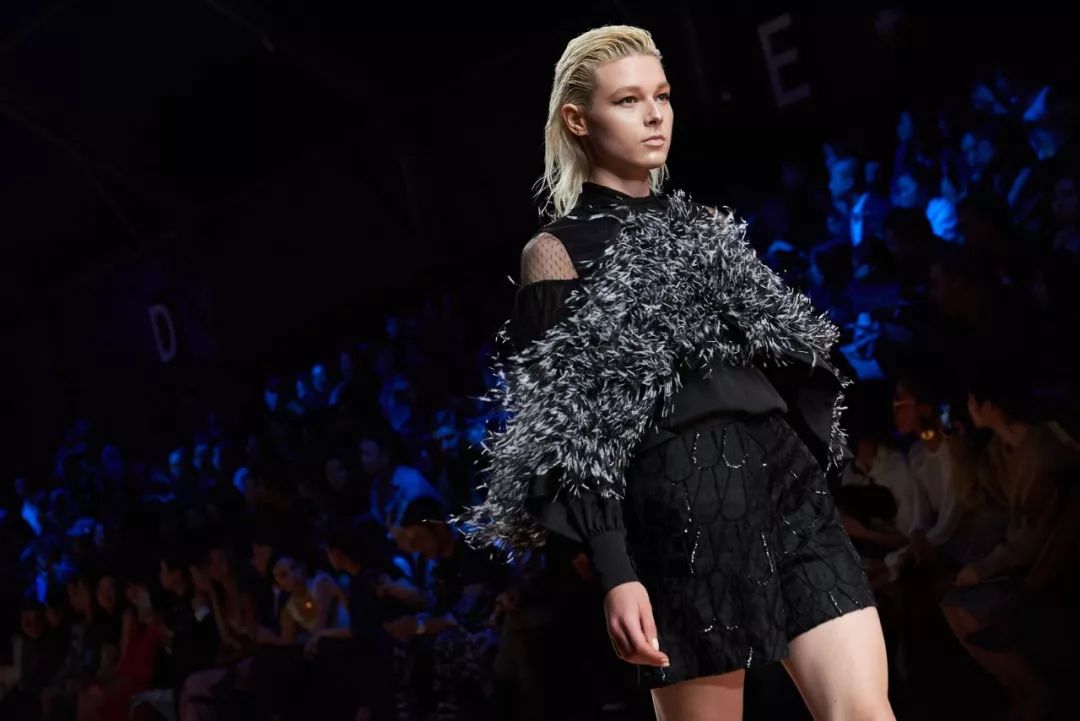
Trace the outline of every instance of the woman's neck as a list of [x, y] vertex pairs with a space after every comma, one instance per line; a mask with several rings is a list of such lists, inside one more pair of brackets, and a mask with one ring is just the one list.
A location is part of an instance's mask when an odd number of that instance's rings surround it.
[[634, 178], [624, 177], [602, 168], [597, 168], [592, 171], [588, 180], [593, 183], [611, 188], [636, 198], [648, 197], [651, 192], [650, 179], [647, 173], [642, 177]]

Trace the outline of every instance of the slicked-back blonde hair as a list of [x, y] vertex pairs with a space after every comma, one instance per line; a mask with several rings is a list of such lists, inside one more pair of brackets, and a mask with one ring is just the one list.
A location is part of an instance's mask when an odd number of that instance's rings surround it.
[[[538, 196], [547, 193], [555, 215], [561, 217], [572, 209], [590, 172], [589, 161], [579, 138], [570, 131], [562, 117], [561, 108], [568, 103], [587, 108], [595, 89], [597, 68], [604, 63], [636, 55], [651, 55], [661, 60], [661, 55], [647, 30], [631, 26], [617, 25], [600, 27], [587, 31], [570, 41], [556, 65], [545, 132], [545, 172], [539, 183]], [[650, 171], [650, 187], [657, 192], [667, 175], [667, 165]]]

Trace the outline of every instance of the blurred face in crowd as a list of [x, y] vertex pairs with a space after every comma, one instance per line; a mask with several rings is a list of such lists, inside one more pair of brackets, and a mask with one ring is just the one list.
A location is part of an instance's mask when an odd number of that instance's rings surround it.
[[399, 549], [407, 553], [417, 553], [426, 558], [434, 558], [438, 553], [438, 540], [434, 531], [434, 524], [428, 523], [420, 523], [407, 526], [395, 526], [391, 528], [391, 535]]
[[1052, 210], [1056, 221], [1062, 226], [1075, 225], [1080, 215], [1080, 203], [1078, 203], [1077, 182], [1075, 178], [1064, 177], [1057, 180], [1055, 184], [1052, 205]]
[[896, 431], [902, 435], [915, 435], [925, 429], [927, 417], [932, 413], [932, 407], [928, 403], [920, 402], [904, 383], [900, 382], [896, 386], [893, 403], [893, 418]]
[[989, 166], [996, 156], [996, 149], [992, 141], [986, 138], [980, 138], [970, 132], [965, 134], [961, 140], [961, 150], [968, 166], [974, 170], [980, 171]]
[[460, 438], [460, 434], [454, 426], [448, 424], [444, 424], [436, 429], [432, 435], [440, 450], [445, 453], [450, 452], [458, 448]]
[[340, 459], [334, 458], [329, 458], [326, 463], [326, 480], [328, 485], [336, 492], [343, 492], [347, 488], [349, 480], [346, 466]]
[[261, 574], [267, 573], [267, 566], [273, 553], [273, 547], [269, 545], [254, 542], [251, 544], [252, 556], [252, 566]]
[[30, 639], [38, 639], [44, 634], [45, 628], [45, 619], [42, 611], [34, 609], [26, 609], [21, 612], [20, 617], [20, 628], [24, 636]]
[[169, 455], [169, 468], [170, 474], [175, 480], [183, 477], [186, 466], [186, 452], [182, 449], [176, 449]]
[[312, 384], [315, 390], [320, 393], [324, 393], [328, 391], [330, 381], [327, 369], [324, 365], [319, 364], [314, 366], [312, 370]]
[[307, 577], [303, 566], [294, 559], [286, 556], [278, 560], [273, 569], [274, 581], [283, 591], [292, 594], [306, 587]]
[[151, 608], [151, 601], [149, 589], [145, 584], [136, 582], [128, 582], [125, 587], [125, 597], [130, 604], [137, 609], [144, 610]]
[[562, 116], [571, 132], [583, 140], [591, 164], [626, 178], [646, 177], [650, 171], [666, 164], [671, 142], [674, 117], [670, 94], [671, 90], [660, 60], [652, 55], [633, 55], [600, 64], [596, 70], [596, 85], [587, 105], [583, 107], [568, 103], [562, 107]]
[[334, 571], [339, 573], [345, 570], [345, 554], [339, 549], [328, 546], [326, 548], [326, 555], [329, 564]]
[[962, 283], [939, 264], [935, 263], [931, 266], [929, 274], [928, 295], [941, 314], [947, 317], [955, 317], [962, 312], [963, 304], [962, 300], [963, 294]]
[[70, 607], [76, 614], [83, 615], [89, 614], [91, 610], [91, 595], [90, 590], [84, 581], [80, 579], [72, 582], [67, 585], [68, 597]]
[[858, 168], [858, 162], [853, 158], [843, 158], [837, 160], [830, 169], [829, 191], [835, 201], [844, 199], [854, 191], [856, 183]]
[[110, 576], [102, 576], [97, 583], [96, 595], [96, 599], [99, 606], [107, 612], [112, 613], [116, 610], [117, 604], [117, 591], [116, 582], [114, 578]]
[[183, 571], [180, 569], [170, 569], [168, 565], [164, 560], [160, 560], [159, 565], [159, 581], [162, 588], [166, 591], [176, 594], [180, 594], [183, 590]]
[[909, 174], [906, 173], [899, 176], [897, 179], [892, 198], [892, 203], [895, 207], [906, 208], [920, 208], [925, 206], [926, 202], [922, 188], [916, 179]]
[[351, 380], [354, 373], [354, 363], [351, 355], [347, 352], [341, 352], [339, 359], [339, 369], [342, 379], [347, 380]]
[[389, 464], [389, 459], [374, 439], [366, 438], [361, 440], [360, 447], [360, 459], [365, 472], [369, 475], [376, 475], [382, 472]]
[[211, 456], [211, 449], [209, 444], [200, 443], [195, 446], [193, 457], [193, 465], [198, 471], [203, 471], [209, 468]]
[[993, 426], [994, 414], [994, 407], [989, 401], [978, 401], [974, 394], [969, 393], [967, 403], [969, 416], [976, 428], [986, 428]]
[[263, 396], [265, 405], [268, 411], [272, 413], [277, 410], [279, 401], [279, 394], [276, 388], [268, 386], [264, 390]]

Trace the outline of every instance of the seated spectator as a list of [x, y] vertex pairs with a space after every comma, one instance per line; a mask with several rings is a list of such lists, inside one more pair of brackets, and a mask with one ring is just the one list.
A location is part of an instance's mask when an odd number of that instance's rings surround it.
[[916, 438], [905, 454], [913, 489], [911, 525], [901, 530], [908, 536], [908, 544], [884, 557], [891, 580], [896, 580], [900, 567], [909, 562], [920, 564], [944, 563], [954, 574], [964, 562], [953, 555], [950, 543], [963, 521], [964, 512], [956, 493], [953, 480], [953, 456], [963, 452], [956, 449], [964, 440], [947, 435], [955, 429], [945, 427], [932, 392], [924, 381], [909, 373], [898, 382], [892, 409], [896, 429], [903, 437]]
[[913, 483], [905, 454], [891, 443], [871, 435], [866, 435], [857, 442], [855, 458], [844, 468], [837, 497], [842, 523], [862, 556], [879, 560], [890, 550], [903, 545], [906, 539], [904, 533], [911, 525], [913, 506]]
[[68, 603], [72, 614], [68, 635], [68, 645], [61, 663], [42, 693], [43, 717], [48, 720], [74, 714], [78, 695], [97, 675], [102, 657], [101, 638], [94, 633], [94, 612], [90, 589], [96, 585], [96, 579], [86, 571], [67, 582]]
[[149, 581], [135, 573], [125, 584], [125, 597], [129, 605], [123, 613], [123, 628], [120, 654], [112, 678], [98, 681], [88, 686], [80, 699], [80, 719], [110, 721], [126, 721], [132, 699], [137, 695], [151, 688], [154, 681], [157, 655], [162, 643], [162, 630], [158, 613], [152, 605]]
[[970, 655], [999, 681], [1009, 694], [1011, 707], [1018, 718], [1040, 718], [1051, 708], [1050, 688], [1024, 656], [1014, 650], [992, 651], [971, 645], [968, 636], [990, 626], [999, 610], [1022, 584], [1024, 575], [1040, 552], [1054, 521], [1062, 481], [1080, 469], [1080, 453], [1057, 432], [1053, 425], [1033, 421], [1028, 397], [1015, 387], [1017, 381], [997, 371], [981, 368], [971, 380], [968, 407], [975, 426], [993, 431], [993, 439], [977, 458], [964, 463], [965, 487], [971, 495], [989, 497], [1008, 511], [1006, 536], [983, 558], [964, 566], [955, 577], [956, 588], [942, 600], [942, 610], [955, 635]]
[[309, 577], [306, 564], [296, 556], [284, 555], [278, 559], [273, 568], [273, 574], [278, 587], [289, 595], [280, 617], [281, 628], [280, 641], [286, 644], [305, 643], [321, 631], [348, 628], [348, 601], [335, 581], [324, 571]]
[[15, 719], [37, 719], [40, 713], [40, 694], [59, 661], [54, 649], [49, 643], [48, 628], [45, 618], [45, 607], [37, 600], [26, 600], [21, 608], [19, 633], [13, 637], [11, 645], [11, 666], [0, 666], [0, 717]]
[[361, 463], [371, 482], [369, 514], [389, 529], [397, 524], [408, 504], [419, 496], [430, 496], [442, 501], [441, 494], [414, 468], [403, 463], [400, 440], [393, 431], [372, 430], [365, 433], [360, 440]]
[[327, 489], [326, 509], [333, 509], [335, 514], [343, 516], [353, 516], [366, 510], [368, 506], [368, 499], [362, 487], [358, 475], [348, 462], [346, 452], [337, 452], [328, 455], [325, 464], [325, 478]]
[[327, 558], [334, 571], [348, 575], [349, 628], [325, 629], [314, 634], [306, 646], [308, 656], [324, 662], [329, 657], [333, 662], [324, 665], [328, 671], [328, 695], [344, 700], [351, 711], [347, 718], [353, 719], [359, 706], [365, 708], [370, 721], [388, 721], [394, 716], [395, 666], [393, 641], [383, 626], [395, 609], [388, 596], [380, 597], [379, 588], [394, 570], [384, 528], [376, 522], [370, 520], [359, 523], [335, 524], [326, 541]]
[[161, 554], [159, 561], [159, 583], [168, 596], [162, 614], [164, 647], [167, 653], [167, 670], [163, 675], [169, 682], [170, 689], [178, 696], [179, 689], [185, 679], [194, 672], [210, 668], [216, 657], [220, 640], [214, 617], [210, 595], [195, 588], [189, 573], [189, 560], [183, 552], [168, 551]]
[[507, 588], [505, 568], [494, 563], [482, 552], [474, 550], [465, 543], [458, 530], [448, 524], [445, 510], [437, 498], [422, 495], [411, 501], [392, 531], [392, 536], [400, 549], [434, 561], [431, 603], [419, 614], [403, 616], [388, 622], [385, 627], [394, 638], [404, 641], [420, 636], [433, 637], [434, 689], [439, 719], [470, 719], [480, 717], [482, 708], [491, 700], [485, 696], [492, 683], [491, 670], [499, 636], [495, 614], [497, 596]]

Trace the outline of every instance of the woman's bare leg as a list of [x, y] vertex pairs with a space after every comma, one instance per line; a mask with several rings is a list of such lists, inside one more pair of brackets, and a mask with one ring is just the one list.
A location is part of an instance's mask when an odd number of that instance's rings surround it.
[[657, 721], [741, 721], [743, 714], [743, 690], [745, 671], [741, 669], [724, 674], [695, 678], [665, 687], [652, 689], [652, 697]]
[[879, 617], [876, 608], [867, 607], [831, 619], [795, 637], [790, 643], [790, 653], [783, 663], [816, 721], [896, 721], [888, 697], [887, 655]]

